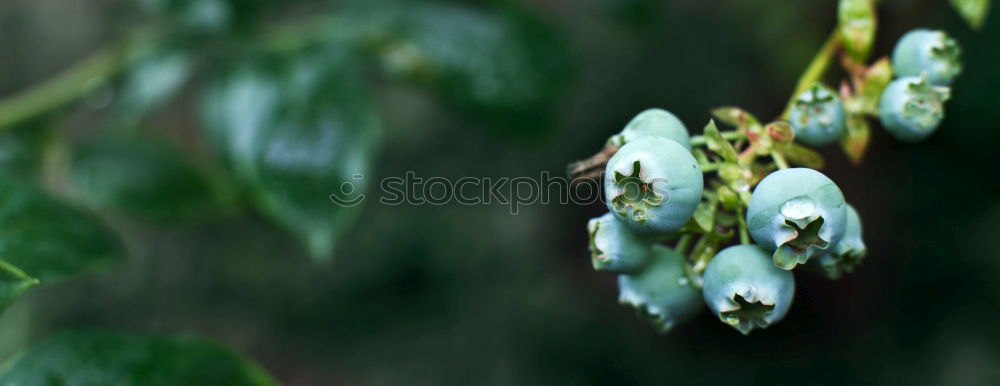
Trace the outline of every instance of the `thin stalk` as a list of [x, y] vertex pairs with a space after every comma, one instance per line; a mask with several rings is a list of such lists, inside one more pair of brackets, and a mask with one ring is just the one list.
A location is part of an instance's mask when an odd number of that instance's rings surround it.
[[789, 168], [789, 166], [783, 155], [777, 151], [772, 151], [770, 154], [775, 163], [779, 169], [785, 169]]
[[98, 50], [80, 62], [57, 75], [39, 84], [0, 101], [0, 129], [5, 128], [60, 107], [68, 103], [88, 95], [103, 85], [112, 77], [125, 67], [125, 56], [123, 47], [131, 45], [127, 42], [115, 42]]
[[[0, 130], [64, 106], [89, 95], [102, 87], [110, 80], [129, 67], [130, 62], [129, 51], [140, 50], [143, 46], [159, 44], [159, 39], [164, 37], [156, 31], [142, 28], [129, 34], [124, 39], [107, 44], [60, 73], [38, 84], [0, 100]], [[273, 52], [286, 52], [298, 50], [337, 36], [328, 27], [331, 21], [327, 16], [311, 20], [282, 23], [267, 29], [257, 38], [264, 49]]]
[[[746, 134], [741, 131], [726, 131], [720, 133], [723, 139], [729, 141], [737, 140], [746, 138]], [[697, 135], [690, 138], [690, 142], [692, 146], [701, 146], [706, 145], [706, 138], [702, 135]]]
[[719, 169], [722, 164], [723, 163], [709, 163], [707, 164], [701, 164], [700, 167], [702, 172], [705, 173], [716, 171]]
[[811, 86], [822, 78], [841, 43], [839, 31], [835, 29], [824, 44], [816, 54], [799, 79], [795, 89], [779, 119], [783, 120], [787, 120], [795, 100], [797, 96], [804, 92]]
[[684, 255], [692, 240], [692, 234], [688, 233], [681, 235], [677, 242], [674, 249], [679, 255]]
[[748, 226], [745, 219], [744, 214], [742, 207], [737, 209], [737, 218], [739, 231], [740, 243], [746, 245], [751, 244], [750, 239], [748, 232]]

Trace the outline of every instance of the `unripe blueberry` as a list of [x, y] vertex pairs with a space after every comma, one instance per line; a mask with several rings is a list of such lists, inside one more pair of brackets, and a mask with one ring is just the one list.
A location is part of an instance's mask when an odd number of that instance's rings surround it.
[[901, 141], [914, 142], [924, 139], [929, 136], [935, 131], [944, 115], [944, 108], [943, 103], [951, 96], [948, 87], [931, 87], [926, 80], [918, 77], [904, 77], [893, 81], [884, 89], [879, 102], [879, 114], [882, 124], [890, 134]]
[[828, 253], [824, 254], [818, 258], [818, 263], [828, 277], [832, 279], [838, 278], [845, 273], [851, 272], [856, 265], [865, 257], [867, 250], [862, 238], [862, 226], [860, 217], [855, 208], [848, 204], [847, 207], [847, 221], [844, 235], [832, 250]]
[[843, 105], [836, 93], [819, 84], [817, 84], [797, 97], [789, 117], [789, 122], [794, 132], [795, 138], [801, 142], [816, 147], [823, 146], [835, 141], [843, 135], [845, 126], [845, 113]]
[[683, 123], [673, 114], [665, 110], [657, 108], [651, 108], [641, 112], [632, 119], [619, 134], [617, 134], [609, 140], [614, 144], [620, 146], [628, 143], [640, 137], [653, 136], [662, 137], [676, 141], [683, 146], [689, 151], [691, 150], [690, 137], [687, 129]]
[[918, 77], [925, 73], [929, 82], [934, 85], [948, 86], [961, 71], [961, 64], [959, 59], [960, 49], [956, 41], [942, 31], [935, 31], [924, 29], [916, 29], [905, 34], [897, 43], [892, 54], [892, 67], [894, 74], [898, 77], [914, 76]]
[[826, 252], [839, 242], [845, 231], [847, 214], [843, 194], [834, 182], [820, 172], [806, 168], [792, 168], [779, 170], [765, 177], [753, 191], [748, 207], [746, 218], [751, 236], [763, 248], [773, 252], [774, 265], [787, 270], [806, 262], [809, 258]]
[[609, 160], [605, 170], [604, 183], [606, 203], [610, 211], [633, 231], [645, 235], [666, 235], [679, 229], [689, 221], [701, 198], [703, 187], [703, 177], [698, 162], [683, 146], [670, 139], [649, 136], [638, 138], [622, 146]]
[[685, 274], [683, 256], [663, 245], [655, 245], [652, 250], [653, 254], [649, 265], [643, 270], [634, 274], [619, 274], [619, 302], [634, 307], [642, 316], [646, 317], [662, 332], [666, 332], [674, 325], [688, 320], [698, 313], [703, 305], [702, 297], [696, 288], [690, 283]]
[[591, 219], [588, 223], [589, 240], [593, 269], [600, 271], [607, 271], [620, 273], [633, 272], [646, 265], [650, 258], [652, 247], [652, 242], [646, 238], [636, 234], [630, 230], [610, 212], [600, 217]]
[[766, 251], [755, 245], [735, 245], [727, 248], [718, 253], [708, 264], [703, 274], [703, 295], [705, 303], [720, 320], [747, 335], [753, 328], [765, 328], [778, 321], [785, 316], [793, 300], [795, 288], [794, 278], [791, 272], [775, 267]]

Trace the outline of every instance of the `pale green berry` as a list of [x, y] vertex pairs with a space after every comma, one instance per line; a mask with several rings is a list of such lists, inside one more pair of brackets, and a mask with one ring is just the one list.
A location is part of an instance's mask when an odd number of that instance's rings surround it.
[[756, 243], [766, 250], [773, 251], [773, 264], [784, 269], [791, 269], [808, 261], [811, 257], [823, 254], [839, 242], [844, 233], [846, 224], [846, 206], [842, 192], [833, 181], [818, 171], [806, 168], [792, 168], [774, 171], [760, 182], [751, 195], [746, 217], [750, 233]]
[[862, 226], [860, 216], [853, 206], [847, 204], [847, 221], [844, 235], [834, 248], [828, 253], [821, 255], [818, 259], [818, 264], [829, 278], [834, 279], [838, 278], [844, 274], [853, 271], [854, 267], [864, 258], [867, 252], [866, 246], [862, 239]]
[[944, 116], [944, 103], [950, 96], [950, 90], [946, 87], [931, 86], [926, 79], [915, 77], [904, 77], [892, 81], [886, 88], [881, 95], [879, 103], [879, 117], [884, 128], [897, 139], [907, 142], [914, 142], [922, 140], [929, 136], [936, 130]]
[[646, 265], [651, 255], [652, 242], [647, 238], [636, 234], [630, 230], [610, 212], [600, 217], [591, 219], [588, 223], [589, 242], [593, 268], [599, 271], [607, 271], [619, 273], [633, 272]]
[[836, 93], [820, 84], [816, 85], [797, 96], [789, 117], [789, 123], [793, 130], [796, 140], [809, 145], [818, 147], [833, 143], [843, 135], [845, 128], [845, 112], [844, 107]]
[[689, 133], [685, 125], [673, 114], [665, 110], [657, 108], [651, 108], [641, 112], [630, 121], [621, 132], [612, 137], [609, 141], [614, 145], [621, 146], [633, 141], [638, 138], [649, 136], [658, 136], [676, 141], [690, 151], [691, 149]]
[[668, 248], [661, 245], [654, 245], [652, 259], [646, 268], [636, 273], [619, 275], [619, 302], [634, 307], [641, 316], [648, 319], [662, 332], [666, 332], [678, 323], [689, 320], [700, 311], [704, 303], [699, 292], [688, 279], [685, 273], [683, 256]]
[[660, 137], [647, 136], [639, 138], [622, 146], [609, 160], [605, 169], [604, 182], [606, 203], [610, 211], [633, 231], [645, 235], [665, 235], [676, 231], [689, 221], [701, 199], [703, 187], [703, 176], [699, 165], [691, 153], [675, 141]]
[[745, 334], [756, 328], [765, 328], [782, 319], [786, 314], [794, 298], [795, 286], [794, 278], [791, 272], [777, 268], [766, 251], [755, 245], [735, 245], [720, 251], [708, 264], [703, 274], [703, 293], [704, 301], [715, 315], [724, 323]]
[[948, 86], [961, 71], [960, 54], [960, 49], [956, 41], [948, 36], [945, 32], [925, 29], [915, 29], [905, 34], [897, 43], [892, 54], [892, 65], [893, 73], [899, 77], [915, 77], [926, 76], [931, 85]]

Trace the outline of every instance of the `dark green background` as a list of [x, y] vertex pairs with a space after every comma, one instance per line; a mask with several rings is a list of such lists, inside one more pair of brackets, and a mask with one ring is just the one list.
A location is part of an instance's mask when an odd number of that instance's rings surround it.
[[[796, 271], [798, 293], [787, 318], [772, 328], [744, 337], [704, 312], [694, 321], [661, 336], [618, 303], [614, 275], [591, 271], [585, 233], [586, 219], [603, 214], [602, 205], [531, 205], [513, 217], [503, 205], [386, 206], [371, 202], [342, 240], [334, 262], [315, 264], [291, 238], [250, 213], [191, 225], [167, 226], [119, 218], [109, 219], [127, 242], [128, 262], [55, 286], [33, 290], [0, 320], [1, 356], [20, 344], [66, 328], [89, 327], [199, 335], [216, 339], [257, 360], [281, 382], [291, 385], [348, 384], [905, 384], [1000, 385], [1000, 225], [1000, 180], [995, 169], [1000, 147], [1000, 13], [995, 8], [982, 31], [972, 32], [943, 1], [881, 1], [876, 54], [885, 55], [903, 32], [916, 27], [944, 28], [962, 44], [964, 66], [938, 133], [921, 144], [903, 144], [875, 129], [869, 155], [861, 167], [851, 166], [837, 148], [824, 149], [830, 175], [862, 215], [869, 255], [859, 270], [836, 282]], [[560, 176], [567, 162], [591, 155], [636, 112], [654, 106], [672, 110], [696, 133], [707, 120], [710, 107], [738, 104], [764, 118], [778, 115], [798, 76], [835, 23], [835, 1], [761, 1], [527, 0], [520, 2], [553, 27], [570, 50], [569, 82], [545, 125], [494, 128], [473, 116], [458, 114], [410, 88], [378, 85], [376, 95], [385, 130], [373, 177], [399, 176], [411, 170], [420, 176], [536, 177], [544, 170]], [[72, 63], [125, 29], [132, 15], [118, 1], [8, 0], [0, 3], [0, 96], [31, 86]], [[155, 129], [191, 132], [190, 91], [154, 119]], [[74, 136], [94, 133], [94, 113], [83, 110], [62, 123]], [[307, 2], [300, 14], [330, 9], [321, 2]]]

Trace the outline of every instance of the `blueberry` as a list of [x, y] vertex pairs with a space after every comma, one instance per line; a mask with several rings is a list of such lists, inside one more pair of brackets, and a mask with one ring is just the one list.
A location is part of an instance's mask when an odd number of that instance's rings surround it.
[[836, 93], [820, 84], [816, 84], [811, 88], [797, 96], [790, 114], [790, 124], [793, 129], [796, 139], [803, 143], [817, 147], [826, 145], [835, 141], [843, 135], [845, 126], [845, 113], [843, 105]]
[[720, 320], [747, 335], [753, 328], [765, 328], [783, 318], [787, 312], [793, 300], [795, 288], [794, 278], [791, 272], [775, 267], [766, 251], [755, 245], [735, 245], [727, 248], [718, 253], [708, 264], [703, 274], [703, 295], [705, 303]]
[[645, 235], [666, 235], [679, 229], [688, 222], [701, 199], [703, 187], [703, 176], [698, 162], [683, 146], [672, 140], [660, 137], [647, 136], [638, 138], [622, 146], [609, 160], [605, 169], [604, 182], [606, 203], [610, 211], [633, 231]]
[[673, 114], [665, 110], [657, 108], [651, 108], [641, 112], [630, 121], [621, 132], [612, 137], [610, 140], [613, 144], [620, 146], [633, 141], [639, 137], [654, 136], [662, 137], [676, 141], [683, 146], [689, 151], [691, 150], [690, 139], [688, 131], [684, 124]]
[[690, 283], [685, 274], [683, 256], [668, 248], [661, 245], [654, 245], [652, 259], [648, 267], [638, 273], [619, 275], [619, 302], [634, 307], [643, 317], [647, 318], [662, 332], [666, 332], [677, 323], [687, 321], [697, 314], [703, 306], [703, 301], [697, 289]]
[[943, 31], [935, 31], [924, 29], [916, 29], [905, 34], [897, 43], [892, 54], [892, 68], [895, 75], [899, 77], [913, 76], [917, 77], [925, 74], [932, 85], [948, 86], [961, 71], [961, 66], [959, 58], [960, 50], [958, 44]]
[[649, 260], [651, 253], [652, 242], [645, 237], [635, 234], [624, 225], [610, 212], [600, 217], [591, 219], [588, 223], [589, 242], [593, 266], [595, 270], [621, 273], [628, 272], [633, 272], [644, 266]]
[[930, 86], [925, 79], [916, 77], [904, 77], [892, 81], [882, 93], [879, 103], [879, 114], [882, 124], [890, 134], [901, 141], [914, 142], [924, 139], [929, 136], [935, 131], [944, 115], [944, 108], [943, 104], [950, 96], [948, 88]]
[[862, 226], [860, 217], [854, 207], [848, 204], [847, 207], [847, 221], [844, 235], [829, 253], [824, 254], [818, 258], [818, 263], [828, 277], [834, 279], [838, 278], [845, 273], [849, 273], [866, 255], [866, 247], [862, 239]]
[[847, 214], [843, 194], [836, 184], [820, 172], [806, 168], [791, 168], [776, 171], [763, 179], [752, 193], [746, 217], [750, 232], [755, 242], [765, 249], [773, 252], [774, 265], [783, 269], [791, 269], [829, 250], [840, 241], [845, 231]]

